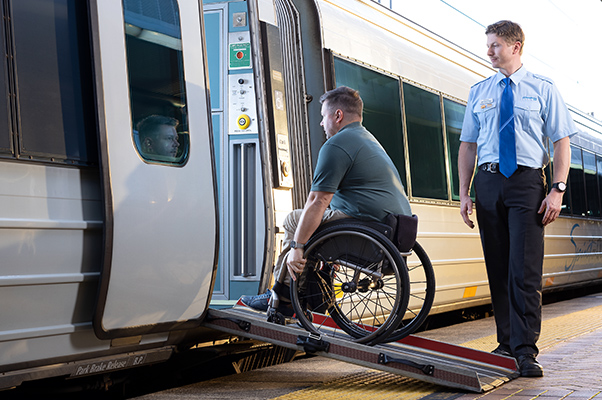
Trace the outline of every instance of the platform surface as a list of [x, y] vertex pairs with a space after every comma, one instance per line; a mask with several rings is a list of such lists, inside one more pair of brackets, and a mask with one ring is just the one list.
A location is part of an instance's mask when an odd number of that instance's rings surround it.
[[[539, 362], [543, 365], [545, 377], [539, 378], [517, 378], [491, 391], [481, 394], [459, 391], [371, 369], [321, 357], [305, 358], [286, 364], [219, 378], [161, 392], [138, 397], [139, 400], [206, 399], [252, 400], [275, 399], [283, 400], [296, 399], [302, 400], [335, 399], [416, 399], [433, 400], [454, 399], [469, 400], [481, 398], [487, 400], [567, 399], [582, 400], [591, 399], [602, 400], [602, 293], [544, 306], [542, 334], [538, 344], [540, 348]], [[423, 332], [419, 336], [488, 351], [496, 347], [493, 317], [429, 331]]]

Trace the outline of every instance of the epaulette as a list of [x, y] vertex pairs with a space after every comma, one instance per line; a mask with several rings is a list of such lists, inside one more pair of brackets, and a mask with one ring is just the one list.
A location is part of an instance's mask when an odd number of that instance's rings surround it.
[[483, 80], [478, 82], [471, 86], [471, 89], [474, 88], [479, 85], [493, 78], [496, 75], [492, 75], [494, 76], [491, 76]]
[[547, 77], [541, 75], [535, 74], [533, 74], [533, 77], [540, 80], [544, 81], [552, 85], [554, 85], [554, 81], [551, 79]]

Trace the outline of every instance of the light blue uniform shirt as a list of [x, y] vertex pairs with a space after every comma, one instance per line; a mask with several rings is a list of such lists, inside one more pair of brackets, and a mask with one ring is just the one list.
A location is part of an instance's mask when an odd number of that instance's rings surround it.
[[[561, 96], [553, 82], [549, 79], [529, 72], [522, 67], [510, 76], [514, 99], [514, 119], [517, 154], [517, 164], [534, 168], [543, 168], [549, 161], [546, 148], [546, 137], [554, 142], [578, 132], [571, 116]], [[499, 120], [501, 96], [505, 85], [502, 81], [506, 76], [499, 72], [489, 78], [476, 84], [471, 88], [462, 128], [460, 140], [464, 142], [477, 143], [478, 165], [485, 163], [499, 162]]]

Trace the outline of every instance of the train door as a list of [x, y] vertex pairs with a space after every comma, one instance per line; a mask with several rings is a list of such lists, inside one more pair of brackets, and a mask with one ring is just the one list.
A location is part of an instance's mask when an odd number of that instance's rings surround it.
[[218, 184], [221, 232], [218, 271], [212, 301], [212, 307], [231, 306], [242, 294], [254, 294], [258, 292], [266, 253], [266, 214], [264, 186], [262, 178], [264, 173], [260, 155], [259, 125], [249, 23], [249, 15], [246, 1], [236, 1], [222, 2], [204, 1], [204, 15], [211, 94], [211, 113], [213, 125], [216, 163], [218, 167]]
[[92, 27], [100, 128], [100, 145], [105, 217], [105, 246], [99, 298], [94, 322], [95, 332], [101, 338], [111, 338], [157, 332], [196, 325], [208, 308], [217, 260], [218, 234], [216, 188], [206, 74], [200, 2], [195, 0], [91, 0]]
[[[220, 224], [223, 228], [220, 239], [220, 258], [218, 272], [212, 303], [213, 307], [233, 305], [241, 295], [258, 293], [269, 285], [274, 258], [279, 252], [284, 230], [281, 223], [291, 209], [303, 207], [311, 179], [312, 164], [307, 116], [307, 104], [313, 97], [306, 93], [298, 9], [290, 0], [230, 1], [203, 0], [211, 94], [211, 103], [219, 181]], [[318, 49], [319, 66], [318, 91], [323, 90], [321, 53]], [[319, 101], [310, 105], [320, 113]], [[319, 136], [324, 137], [318, 124]]]

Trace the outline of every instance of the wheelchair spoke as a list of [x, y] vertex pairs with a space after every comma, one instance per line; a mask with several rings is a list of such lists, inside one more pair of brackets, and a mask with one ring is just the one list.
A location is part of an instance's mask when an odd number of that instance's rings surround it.
[[[408, 270], [398, 251], [385, 236], [374, 230], [353, 224], [344, 230], [328, 229], [319, 232], [311, 238], [306, 247], [306, 257], [310, 265], [303, 274], [303, 279], [291, 282], [291, 298], [300, 323], [311, 332], [322, 335], [339, 335], [345, 332], [352, 340], [363, 343], [374, 344], [382, 340], [397, 327], [400, 322], [409, 299], [409, 281]], [[321, 317], [315, 314], [309, 317], [302, 311], [302, 307], [326, 315]]]

